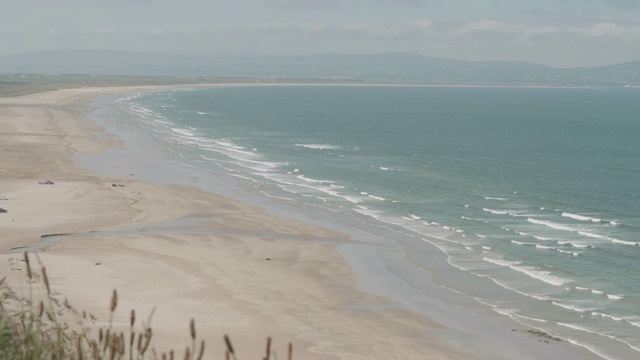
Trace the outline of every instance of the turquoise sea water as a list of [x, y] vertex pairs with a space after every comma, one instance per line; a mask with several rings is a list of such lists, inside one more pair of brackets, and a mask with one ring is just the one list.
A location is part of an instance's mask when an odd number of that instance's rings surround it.
[[[540, 89], [343, 86], [271, 86], [215, 88], [138, 93], [107, 100], [110, 111], [104, 115], [133, 133], [152, 134], [161, 155], [190, 167], [204, 169], [213, 177], [267, 202], [282, 203], [327, 214], [361, 233], [396, 245], [404, 237], [418, 240], [404, 246], [405, 261], [416, 266], [412, 279], [421, 277], [421, 251], [437, 252], [450, 269], [469, 275], [465, 281], [425, 269], [430, 279], [526, 326], [544, 331], [586, 348], [606, 359], [640, 359], [640, 134], [640, 92], [636, 89]], [[467, 279], [481, 279], [483, 286], [476, 286]]]

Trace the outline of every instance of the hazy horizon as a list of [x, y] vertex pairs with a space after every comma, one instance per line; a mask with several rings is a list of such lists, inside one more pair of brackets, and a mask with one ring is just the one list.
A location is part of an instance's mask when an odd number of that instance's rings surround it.
[[0, 0], [0, 12], [3, 16], [0, 37], [5, 45], [0, 51], [0, 56], [52, 50], [77, 49], [195, 55], [220, 55], [293, 56], [331, 53], [352, 54], [373, 54], [389, 52], [409, 52], [432, 57], [481, 61], [521, 61], [555, 67], [593, 67], [640, 60], [640, 0], [304, 0], [217, 0], [213, 2], [202, 0], [147, 0], [102, 2], [94, 0]]

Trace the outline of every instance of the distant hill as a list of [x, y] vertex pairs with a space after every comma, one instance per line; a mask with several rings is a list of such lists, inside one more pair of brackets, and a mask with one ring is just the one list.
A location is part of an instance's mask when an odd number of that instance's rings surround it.
[[386, 53], [367, 55], [323, 54], [308, 56], [282, 56], [264, 57], [242, 56], [203, 56], [105, 51], [62, 50], [15, 55], [0, 56], [0, 74], [15, 73], [111, 75], [132, 76], [184, 76], [241, 77], [282, 79], [287, 78], [318, 80], [351, 80], [385, 82], [486, 85], [539, 86], [640, 86], [640, 61], [609, 66], [590, 68], [560, 69], [525, 62], [469, 61], [429, 57], [411, 53]]

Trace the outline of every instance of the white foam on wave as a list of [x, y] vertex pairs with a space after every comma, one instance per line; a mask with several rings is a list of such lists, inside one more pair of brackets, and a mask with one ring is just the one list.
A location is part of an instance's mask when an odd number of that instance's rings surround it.
[[560, 249], [556, 249], [557, 251], [561, 253], [570, 254], [574, 256], [578, 256], [581, 254], [578, 252], [567, 251]]
[[577, 248], [591, 248], [593, 247], [589, 245], [576, 242], [568, 241], [558, 241], [558, 244], [561, 245], [570, 245]]
[[604, 293], [605, 292], [601, 291], [595, 289], [584, 287], [576, 286], [575, 289], [581, 291], [590, 292], [594, 294], [599, 295]]
[[531, 223], [539, 225], [543, 225], [553, 229], [567, 231], [576, 232], [579, 230], [578, 229], [561, 224], [555, 223], [550, 221], [540, 220], [533, 218], [527, 218], [527, 221]]
[[582, 343], [573, 339], [567, 338], [566, 340], [570, 343], [577, 346], [584, 348], [598, 356], [606, 360], [620, 360], [616, 358], [609, 357], [601, 350], [598, 348], [594, 346]]
[[176, 133], [184, 136], [191, 137], [195, 136], [195, 134], [192, 129], [182, 128], [172, 128], [171, 130]]
[[[632, 349], [640, 352], [640, 348], [620, 339], [608, 334], [599, 332], [593, 329], [586, 327], [578, 325], [559, 322], [557, 324], [561, 326], [580, 331], [605, 337], [619, 342], [626, 345]], [[606, 356], [600, 352], [596, 352], [591, 348], [582, 344], [576, 343], [573, 340], [569, 339], [567, 340], [571, 342], [589, 349], [589, 350], [606, 359], [613, 359]]]
[[247, 156], [254, 157], [258, 157], [258, 154], [254, 152], [246, 150], [244, 147], [236, 145], [231, 142], [224, 140], [212, 140], [207, 143], [202, 145], [204, 150], [214, 151], [219, 152], [224, 154], [228, 154], [230, 152]]
[[327, 144], [304, 144], [296, 143], [295, 146], [307, 148], [311, 149], [328, 150], [334, 150], [339, 148], [339, 147]]
[[547, 323], [548, 321], [548, 320], [536, 318], [531, 317], [522, 315], [520, 314], [513, 314], [513, 316], [520, 318], [537, 322], [543, 323]]
[[601, 239], [607, 239], [607, 237], [602, 235], [597, 234], [583, 231], [578, 231], [578, 234], [588, 237], [592, 238]]
[[483, 208], [482, 210], [486, 212], [487, 212], [498, 215], [508, 215], [509, 213], [508, 211], [502, 210], [495, 210], [487, 208]]
[[484, 196], [483, 198], [486, 200], [504, 201], [505, 201], [509, 200], [507, 198], [499, 197]]
[[[285, 164], [279, 163], [259, 160], [259, 155], [255, 153], [245, 151], [234, 148], [218, 147], [213, 145], [198, 143], [199, 146], [205, 150], [222, 154], [234, 160], [229, 162], [239, 166], [261, 172], [271, 172]], [[220, 160], [210, 158], [204, 155], [201, 155], [202, 158], [209, 161], [219, 162]]]
[[636, 317], [635, 316], [632, 322], [631, 319], [627, 319], [627, 322], [631, 325], [635, 327], [640, 327], [640, 320], [639, 322], [640, 318]]
[[614, 295], [616, 294], [607, 294], [607, 298], [611, 300], [620, 300], [624, 298], [624, 295], [622, 294]]
[[565, 309], [580, 313], [590, 312], [591, 311], [596, 310], [596, 308], [584, 308], [573, 305], [552, 301], [552, 304]]
[[304, 175], [300, 174], [295, 177], [306, 182], [317, 184], [329, 185], [335, 182], [328, 180], [322, 180], [310, 178], [305, 177]]
[[518, 245], [535, 245], [537, 244], [526, 242], [517, 241], [515, 240], [511, 240], [511, 243]]
[[518, 261], [510, 261], [498, 259], [494, 259], [485, 257], [483, 260], [500, 266], [507, 267], [511, 269], [522, 273], [530, 277], [549, 284], [556, 286], [560, 286], [568, 283], [573, 280], [561, 278], [553, 275], [548, 271], [545, 271], [537, 269], [533, 267], [527, 266], [521, 266], [522, 263]]
[[328, 200], [323, 197], [318, 197], [317, 194], [322, 193], [331, 196], [336, 199], [342, 199], [354, 204], [358, 204], [364, 201], [364, 197], [360, 197], [347, 194], [340, 192], [341, 186], [336, 186], [329, 181], [325, 180], [319, 180], [305, 177], [298, 173], [300, 175], [270, 173], [268, 172], [256, 174], [264, 177], [281, 185], [286, 185], [283, 190], [303, 196], [313, 196], [318, 198], [324, 202]]
[[623, 317], [619, 317], [611, 315], [605, 313], [595, 312], [595, 311], [590, 314], [593, 316], [597, 316], [601, 317], [608, 318], [615, 321], [622, 321], [626, 319]]
[[370, 198], [381, 201], [383, 201], [387, 200], [386, 198], [370, 194], [366, 195]]
[[640, 245], [640, 243], [631, 241], [622, 240], [598, 234], [583, 231], [579, 231], [578, 234], [591, 238], [605, 240], [609, 241], [613, 243], [631, 246], [636, 246]]
[[[538, 300], [542, 301], [546, 301], [549, 300], [549, 297], [540, 295], [526, 293], [517, 289], [516, 287], [511, 286], [507, 284], [502, 281], [490, 276], [488, 276], [488, 278], [498, 285], [504, 288], [517, 293], [526, 297], [529, 297]], [[477, 300], [481, 302], [480, 300], [476, 298], [476, 300]]]
[[581, 221], [590, 221], [595, 218], [593, 218], [589, 216], [587, 216], [576, 214], [565, 212], [564, 211], [561, 215], [562, 217], [566, 217]]
[[545, 250], [549, 250], [556, 249], [556, 248], [548, 246], [540, 245], [541, 244], [537, 244], [534, 246], [538, 249]]

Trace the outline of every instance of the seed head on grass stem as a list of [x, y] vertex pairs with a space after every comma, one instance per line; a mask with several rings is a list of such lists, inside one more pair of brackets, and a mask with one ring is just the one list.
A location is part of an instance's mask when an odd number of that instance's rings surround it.
[[152, 336], [153, 334], [151, 328], [148, 328], [146, 333], [145, 334], [145, 341], [140, 351], [140, 355], [144, 355], [151, 341]]
[[110, 304], [110, 311], [113, 312], [114, 312], [117, 306], [117, 292], [114, 288]]

